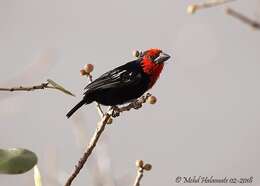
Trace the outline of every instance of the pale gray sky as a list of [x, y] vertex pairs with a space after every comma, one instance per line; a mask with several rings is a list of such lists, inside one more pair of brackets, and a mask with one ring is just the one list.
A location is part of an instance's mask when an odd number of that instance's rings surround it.
[[[146, 173], [142, 181], [142, 185], [156, 186], [160, 185], [169, 186], [177, 185], [174, 180], [177, 176], [213, 176], [217, 178], [226, 177], [254, 177], [253, 186], [260, 183], [259, 115], [260, 103], [259, 71], [260, 67], [260, 33], [232, 18], [225, 15], [222, 7], [202, 11], [192, 16], [186, 14], [186, 6], [192, 2], [202, 2], [189, 0], [185, 1], [170, 0], [94, 1], [47, 0], [43, 1], [27, 0], [0, 0], [0, 72], [2, 87], [22, 84], [28, 85], [40, 83], [50, 78], [60, 83], [77, 95], [76, 99], [51, 90], [9, 94], [0, 93], [1, 102], [0, 113], [1, 120], [0, 131], [0, 148], [19, 147], [31, 149], [39, 156], [39, 167], [42, 172], [44, 185], [58, 185], [56, 181], [61, 180], [62, 184], [82, 154], [82, 147], [86, 146], [95, 128], [98, 117], [94, 104], [85, 107], [68, 121], [65, 116], [68, 110], [81, 99], [83, 89], [87, 83], [87, 79], [79, 76], [79, 71], [87, 62], [95, 65], [94, 78], [106, 71], [133, 59], [132, 54], [133, 49], [145, 50], [152, 47], [161, 48], [172, 56], [165, 68], [157, 84], [150, 92], [159, 98], [156, 105], [145, 105], [142, 110], [125, 113], [106, 129], [96, 153], [80, 174], [73, 185], [112, 186], [121, 179], [126, 181], [116, 184], [120, 186], [132, 185], [136, 173], [135, 159], [143, 159], [153, 165], [153, 170]], [[33, 171], [25, 174], [17, 176], [0, 176], [0, 186], [33, 186]], [[229, 5], [253, 18], [259, 18], [260, 4], [258, 0], [246, 1], [239, 0]], [[26, 72], [30, 64], [42, 60], [51, 63], [48, 68], [43, 65]], [[101, 177], [95, 178], [101, 165]]]

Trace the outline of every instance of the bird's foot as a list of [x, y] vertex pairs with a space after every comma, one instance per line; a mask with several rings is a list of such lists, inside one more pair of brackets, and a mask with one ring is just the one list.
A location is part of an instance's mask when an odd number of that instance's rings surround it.
[[134, 109], [138, 109], [142, 107], [142, 103], [141, 103], [137, 100], [136, 100], [133, 102], [132, 103]]
[[120, 114], [120, 108], [117, 106], [112, 106], [112, 112], [111, 116], [115, 118], [116, 116], [117, 118]]

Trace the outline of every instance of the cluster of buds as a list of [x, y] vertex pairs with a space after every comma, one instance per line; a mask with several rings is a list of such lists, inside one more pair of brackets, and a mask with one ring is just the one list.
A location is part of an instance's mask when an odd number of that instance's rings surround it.
[[134, 50], [132, 53], [133, 56], [137, 58], [141, 58], [143, 56], [143, 52], [138, 50]]
[[136, 166], [140, 171], [147, 170], [145, 171], [150, 171], [152, 169], [152, 165], [148, 163], [145, 164], [143, 160], [137, 160], [136, 162]]
[[80, 70], [80, 74], [81, 76], [85, 76], [86, 74], [86, 76], [90, 75], [90, 73], [94, 70], [94, 66], [91, 64], [87, 64], [83, 67], [84, 68]]

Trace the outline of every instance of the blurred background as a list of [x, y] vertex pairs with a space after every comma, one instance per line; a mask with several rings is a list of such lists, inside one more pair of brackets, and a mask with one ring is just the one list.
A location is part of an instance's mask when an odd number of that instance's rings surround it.
[[[141, 184], [152, 186], [162, 185], [167, 186], [178, 185], [175, 181], [176, 176], [213, 176], [217, 178], [226, 177], [254, 177], [253, 185], [259, 185], [260, 179], [259, 119], [260, 99], [259, 71], [260, 65], [260, 32], [224, 14], [223, 6], [200, 11], [192, 16], [185, 13], [188, 4], [200, 2], [195, 0], [177, 1], [168, 0], [94, 1], [47, 0], [43, 1], [27, 0], [0, 0], [0, 65], [1, 87], [10, 87], [20, 85], [37, 85], [50, 78], [61, 84], [77, 96], [71, 97], [55, 90], [41, 90], [30, 92], [0, 92], [0, 148], [22, 147], [36, 152], [39, 158], [38, 165], [42, 174], [44, 186], [63, 185], [88, 144], [99, 117], [94, 104], [83, 108], [69, 120], [65, 117], [68, 110], [80, 100], [88, 80], [84, 77], [80, 77], [79, 70], [87, 63], [95, 64], [94, 78], [106, 71], [133, 59], [132, 52], [135, 49], [145, 50], [156, 46], [172, 56], [167, 64], [157, 84], [150, 92], [158, 98], [157, 104], [144, 106], [141, 110], [124, 113], [107, 127], [89, 161], [76, 179], [73, 185], [112, 186], [125, 186], [133, 184], [136, 173], [135, 160], [141, 159], [154, 165], [152, 171], [146, 172]], [[260, 20], [260, 0], [245, 1], [239, 0], [228, 5], [253, 18]], [[14, 176], [0, 175], [0, 186], [33, 186], [33, 170], [25, 174]]]

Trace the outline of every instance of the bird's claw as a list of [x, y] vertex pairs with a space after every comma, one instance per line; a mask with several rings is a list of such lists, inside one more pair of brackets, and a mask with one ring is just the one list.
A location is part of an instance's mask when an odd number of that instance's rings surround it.
[[134, 103], [133, 101], [133, 108], [137, 110], [138, 109], [142, 107], [142, 104], [140, 102], [139, 103], [137, 99]]
[[120, 115], [120, 111], [119, 107], [115, 106], [112, 107], [112, 112], [111, 116], [114, 117], [114, 118], [119, 116]]

